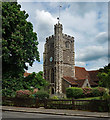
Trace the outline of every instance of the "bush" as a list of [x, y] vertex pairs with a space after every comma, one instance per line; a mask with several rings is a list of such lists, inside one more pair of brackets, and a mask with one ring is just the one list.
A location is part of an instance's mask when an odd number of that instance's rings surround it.
[[66, 94], [67, 98], [80, 98], [84, 96], [82, 88], [72, 87], [66, 89]]
[[16, 91], [16, 97], [21, 98], [27, 98], [32, 96], [32, 93], [28, 90], [20, 90]]
[[2, 89], [2, 96], [5, 97], [15, 97], [16, 93], [15, 91], [7, 89]]
[[58, 96], [54, 96], [52, 97], [51, 98], [51, 99], [55, 99], [58, 100], [59, 99]]
[[98, 87], [98, 88], [100, 95], [101, 96], [102, 96], [107, 92], [105, 88], [101, 87]]
[[35, 94], [35, 98], [36, 97], [39, 99], [44, 99], [49, 98], [49, 93], [45, 91], [39, 91]]
[[110, 94], [109, 96], [106, 92], [102, 97], [103, 100], [109, 100], [110, 102]]
[[106, 91], [105, 89], [101, 87], [96, 87], [98, 88], [93, 88], [92, 93], [94, 97], [101, 96], [103, 96]]
[[83, 90], [84, 96], [87, 97], [92, 97], [93, 96], [92, 93], [92, 88], [82, 88]]

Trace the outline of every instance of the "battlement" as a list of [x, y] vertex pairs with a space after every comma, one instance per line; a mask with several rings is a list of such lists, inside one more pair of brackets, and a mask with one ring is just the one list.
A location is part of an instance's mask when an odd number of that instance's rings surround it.
[[62, 27], [62, 24], [58, 23], [59, 24], [55, 24], [54, 27]]
[[50, 40], [54, 39], [55, 36], [53, 35], [51, 36], [50, 36], [46, 38], [46, 42], [48, 42], [48, 40]]
[[63, 38], [71, 40], [74, 40], [74, 37], [71, 36], [66, 34], [63, 34]]

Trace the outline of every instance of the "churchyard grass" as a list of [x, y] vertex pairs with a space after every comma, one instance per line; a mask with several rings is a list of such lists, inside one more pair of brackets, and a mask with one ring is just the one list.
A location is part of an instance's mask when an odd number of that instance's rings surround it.
[[100, 100], [101, 98], [101, 96], [97, 96], [99, 97], [91, 97], [81, 98], [75, 99], [78, 100]]

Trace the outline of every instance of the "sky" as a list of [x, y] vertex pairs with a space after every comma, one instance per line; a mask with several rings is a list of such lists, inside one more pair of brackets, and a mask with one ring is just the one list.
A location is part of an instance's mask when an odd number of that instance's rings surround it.
[[40, 62], [35, 61], [32, 67], [29, 66], [29, 70], [26, 72], [36, 72], [43, 71], [43, 57], [44, 45], [47, 37], [54, 34], [54, 26], [58, 21], [57, 22], [57, 18], [59, 15], [59, 5], [61, 5], [60, 12], [60, 22], [63, 26], [63, 33], [74, 37], [75, 39], [75, 66], [85, 67], [87, 71], [88, 70], [96, 70], [103, 67], [108, 64], [108, 3], [106, 2], [55, 2], [38, 2], [33, 0], [32, 2], [22, 2], [21, 0], [17, 0], [21, 6], [21, 10], [25, 10], [29, 15], [29, 18], [26, 20], [29, 21], [33, 24], [33, 28], [36, 33], [37, 31], [37, 35], [39, 43], [38, 48], [40, 55]]

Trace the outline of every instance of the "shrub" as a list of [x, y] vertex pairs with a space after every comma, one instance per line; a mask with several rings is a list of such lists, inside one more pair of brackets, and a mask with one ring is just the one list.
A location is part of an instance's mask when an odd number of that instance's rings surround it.
[[35, 94], [35, 98], [36, 97], [39, 99], [44, 99], [49, 98], [49, 93], [46, 91], [39, 91]]
[[93, 88], [92, 93], [94, 97], [101, 96], [103, 96], [106, 91], [105, 89], [101, 87], [96, 87], [98, 88]]
[[83, 90], [84, 96], [87, 97], [92, 97], [92, 88], [82, 88]]
[[106, 89], [102, 87], [98, 87], [98, 88], [100, 95], [101, 96], [102, 96], [106, 93]]
[[36, 88], [32, 90], [32, 94], [36, 94], [38, 91], [38, 89]]
[[100, 92], [99, 92], [98, 88], [93, 88], [92, 93], [94, 97], [100, 96]]
[[106, 93], [104, 93], [104, 95], [102, 97], [103, 100], [109, 100], [110, 102], [110, 95], [109, 95]]
[[7, 89], [2, 89], [2, 96], [5, 97], [15, 97], [16, 93], [15, 91]]
[[51, 99], [55, 99], [58, 100], [59, 99], [58, 96], [54, 96], [52, 97], [51, 98]]
[[23, 98], [27, 98], [32, 96], [32, 93], [28, 90], [20, 90], [16, 91], [16, 97]]
[[73, 87], [68, 88], [66, 90], [66, 94], [67, 98], [80, 98], [84, 96], [83, 91], [81, 88]]

